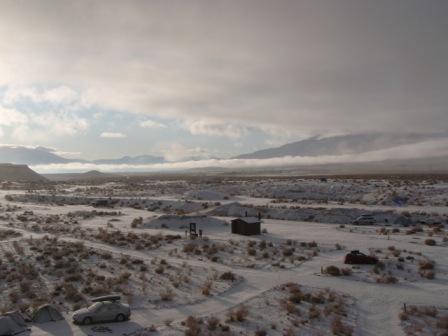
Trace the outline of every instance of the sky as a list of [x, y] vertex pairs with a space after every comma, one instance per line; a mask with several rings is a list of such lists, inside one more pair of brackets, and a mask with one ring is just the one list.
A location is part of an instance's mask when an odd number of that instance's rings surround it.
[[314, 136], [370, 132], [447, 132], [448, 125], [448, 2], [444, 0], [253, 0], [229, 1], [225, 0], [77, 1], [56, 0], [50, 1], [0, 0], [0, 143], [50, 147], [67, 157], [93, 159], [149, 154], [164, 156], [169, 162], [191, 157], [206, 159], [225, 158]]

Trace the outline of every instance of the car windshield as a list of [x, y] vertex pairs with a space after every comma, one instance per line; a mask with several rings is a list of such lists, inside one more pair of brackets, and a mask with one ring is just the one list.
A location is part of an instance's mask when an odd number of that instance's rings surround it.
[[101, 302], [97, 302], [95, 303], [88, 308], [89, 311], [94, 311], [99, 308], [102, 304]]

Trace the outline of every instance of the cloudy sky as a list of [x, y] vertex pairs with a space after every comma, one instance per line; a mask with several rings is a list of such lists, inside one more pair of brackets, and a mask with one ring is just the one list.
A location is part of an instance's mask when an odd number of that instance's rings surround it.
[[224, 158], [317, 135], [369, 132], [443, 132], [448, 130], [448, 0], [284, 0], [198, 1], [194, 0], [106, 1], [50, 1], [0, 0], [0, 144], [40, 145], [54, 148], [68, 156], [90, 159], [145, 154], [163, 155], [172, 161], [191, 156], [207, 158], [220, 157]]

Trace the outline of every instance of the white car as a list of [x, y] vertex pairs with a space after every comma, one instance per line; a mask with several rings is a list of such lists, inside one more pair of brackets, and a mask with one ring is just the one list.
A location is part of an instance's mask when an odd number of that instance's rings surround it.
[[129, 319], [131, 314], [130, 308], [128, 304], [124, 304], [119, 302], [119, 297], [103, 297], [92, 300], [93, 304], [87, 308], [83, 308], [74, 312], [73, 315], [73, 319], [74, 323], [81, 324], [90, 324], [100, 322], [122, 322]]
[[364, 214], [366, 215], [362, 215], [354, 220], [352, 223], [352, 224], [357, 225], [372, 225], [376, 224], [376, 222], [375, 218], [371, 215], [370, 215]]

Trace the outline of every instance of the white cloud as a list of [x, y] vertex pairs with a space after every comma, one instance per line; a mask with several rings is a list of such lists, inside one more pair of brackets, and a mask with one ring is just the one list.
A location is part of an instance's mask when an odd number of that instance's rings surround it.
[[154, 129], [161, 128], [165, 128], [167, 127], [165, 124], [148, 119], [149, 120], [142, 121], [140, 124], [141, 127], [145, 128]]
[[124, 134], [119, 132], [104, 132], [100, 134], [101, 139], [102, 138], [115, 139], [120, 139], [128, 137]]
[[[442, 131], [446, 130], [447, 80], [446, 12], [442, 2], [433, 5], [379, 2], [373, 11], [369, 2], [356, 7], [349, 1], [335, 5], [330, 0], [323, 5], [317, 1], [260, 1], [223, 2], [195, 1], [185, 11], [183, 1], [111, 1], [88, 4], [82, 1], [70, 6], [64, 1], [41, 1], [22, 6], [20, 0], [0, 4], [0, 37], [2, 51], [0, 57], [0, 85], [46, 85], [57, 82], [83, 91], [82, 101], [121, 111], [190, 120], [212, 117], [236, 124], [270, 123], [286, 127], [300, 127], [307, 130], [327, 128], [361, 131], [371, 130], [392, 131], [397, 129], [423, 132]], [[55, 101], [71, 99], [69, 91], [48, 94], [45, 99]], [[216, 130], [198, 126], [196, 131], [217, 134]], [[390, 12], [399, 14], [390, 25]], [[229, 130], [218, 133], [239, 134]], [[413, 20], [417, 12], [421, 20]]]
[[194, 148], [187, 147], [182, 144], [178, 143], [172, 143], [167, 146], [166, 145], [160, 150], [163, 154], [165, 160], [170, 162], [179, 161], [195, 158], [195, 159], [207, 157], [208, 155], [207, 151], [202, 148], [198, 147], [192, 147]]
[[[46, 142], [55, 138], [65, 136], [72, 136], [83, 132], [89, 128], [89, 122], [78, 114], [81, 112], [75, 110], [79, 105], [79, 96], [75, 91], [65, 86], [61, 86], [43, 90], [39, 90], [31, 86], [26, 87], [20, 87], [8, 88], [3, 95], [2, 103], [9, 107], [0, 105], [0, 125], [6, 126], [10, 128], [11, 139], [15, 141], [19, 141], [25, 144], [32, 144], [38, 142]], [[29, 100], [38, 107], [37, 112], [35, 109], [25, 108], [20, 104]], [[51, 105], [41, 105], [47, 103]]]
[[70, 112], [21, 112], [11, 109], [5, 109], [0, 106], [0, 125], [9, 127], [11, 131], [11, 139], [26, 144], [34, 144], [40, 142], [46, 142], [49, 140], [53, 140], [57, 137], [68, 136], [72, 136], [83, 132], [88, 129], [89, 125], [88, 121]]
[[54, 135], [59, 136], [72, 136], [82, 132], [88, 129], [89, 125], [88, 121], [84, 118], [79, 117], [77, 114], [70, 112], [47, 112], [43, 113], [32, 113], [32, 120], [35, 125], [42, 129], [49, 128]]
[[191, 134], [196, 135], [222, 136], [237, 139], [247, 134], [248, 132], [248, 128], [240, 124], [218, 120], [206, 119], [200, 119], [198, 120], [186, 120], [183, 125]]
[[0, 126], [0, 137], [3, 137], [4, 133], [2, 128]]
[[8, 108], [6, 108], [0, 105], [0, 125], [5, 126], [13, 126], [19, 124], [25, 124], [28, 122], [28, 118], [25, 114], [14, 109]]
[[29, 100], [33, 102], [38, 104], [43, 103], [48, 103], [56, 105], [68, 105], [79, 104], [80, 100], [80, 96], [77, 92], [70, 88], [66, 86], [60, 86], [52, 88], [39, 90], [34, 87], [28, 86], [22, 86], [18, 87], [11, 87], [6, 90], [3, 100], [5, 104], [12, 105], [18, 102], [25, 100]]

